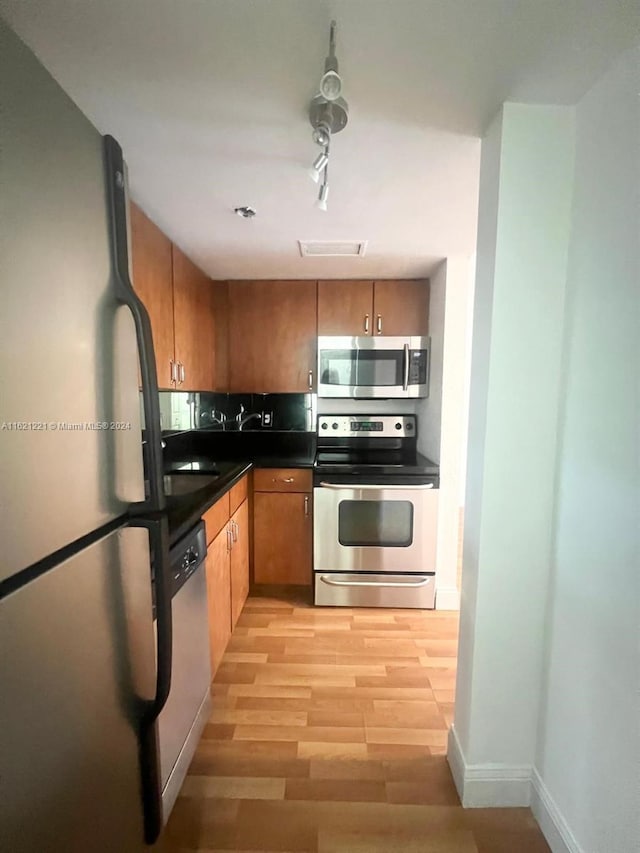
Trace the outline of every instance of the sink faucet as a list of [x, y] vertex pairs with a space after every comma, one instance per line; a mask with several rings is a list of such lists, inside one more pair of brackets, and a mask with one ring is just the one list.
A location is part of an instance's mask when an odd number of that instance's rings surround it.
[[256, 418], [262, 420], [262, 414], [257, 412], [244, 415], [245, 409], [244, 405], [240, 403], [240, 410], [235, 419], [238, 426], [238, 430], [242, 431], [243, 427], [251, 420]]

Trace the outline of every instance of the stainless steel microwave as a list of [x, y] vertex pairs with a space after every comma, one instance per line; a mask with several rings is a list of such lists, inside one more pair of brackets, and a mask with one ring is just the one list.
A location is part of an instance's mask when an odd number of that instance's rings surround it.
[[430, 351], [430, 337], [399, 337], [395, 336], [355, 337], [320, 336], [318, 340], [318, 396], [326, 398], [346, 398], [361, 399], [384, 398], [423, 398], [428, 396]]

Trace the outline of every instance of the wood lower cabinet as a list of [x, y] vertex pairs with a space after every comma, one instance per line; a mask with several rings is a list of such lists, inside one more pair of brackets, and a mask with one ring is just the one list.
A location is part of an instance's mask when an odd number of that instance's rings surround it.
[[317, 290], [315, 281], [233, 281], [229, 285], [229, 391], [250, 393], [307, 392], [315, 388], [317, 320]]
[[312, 578], [312, 493], [277, 491], [254, 491], [254, 579], [256, 584], [277, 584], [310, 585]]
[[318, 281], [318, 335], [370, 336], [419, 336], [428, 334], [429, 280], [381, 280], [377, 281], [353, 280]]
[[172, 364], [174, 357], [174, 331], [172, 265], [172, 243], [163, 233], [135, 204], [131, 202], [130, 214], [132, 253], [132, 275], [134, 289], [146, 307], [150, 317], [156, 361], [158, 384], [161, 389], [173, 389]]
[[249, 588], [249, 526], [248, 477], [245, 476], [203, 514], [208, 550], [206, 561], [207, 595], [208, 601], [211, 666], [213, 676], [220, 663], [232, 632], [246, 600]]
[[232, 534], [232, 546], [230, 554], [231, 594], [231, 625], [233, 630], [237, 622], [247, 597], [249, 589], [249, 505], [248, 500], [244, 500], [231, 518]]
[[225, 526], [209, 544], [206, 561], [207, 599], [208, 603], [210, 650], [212, 676], [216, 671], [222, 658], [231, 635], [232, 627], [230, 615], [231, 587], [230, 531]]

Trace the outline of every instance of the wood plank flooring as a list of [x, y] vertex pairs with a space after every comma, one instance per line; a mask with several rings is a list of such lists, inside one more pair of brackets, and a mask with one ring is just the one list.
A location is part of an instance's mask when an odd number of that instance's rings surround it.
[[159, 848], [164, 853], [212, 851], [345, 853], [548, 853], [549, 849], [528, 809], [462, 810], [445, 758], [447, 731], [452, 719], [455, 683], [457, 613], [440, 612], [313, 608], [301, 601], [251, 597], [246, 604], [212, 686], [214, 708]]

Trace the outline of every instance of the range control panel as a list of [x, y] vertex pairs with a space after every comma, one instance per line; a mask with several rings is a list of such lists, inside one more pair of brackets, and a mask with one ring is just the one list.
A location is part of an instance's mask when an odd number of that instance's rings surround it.
[[416, 433], [416, 415], [319, 415], [317, 433], [320, 441], [324, 437], [338, 438], [346, 437], [363, 438], [415, 437]]

